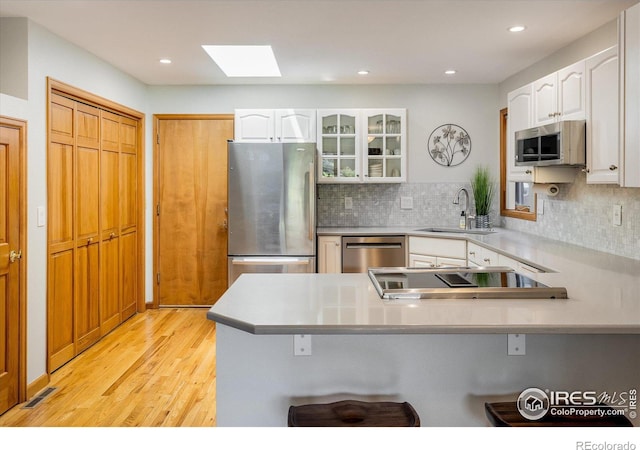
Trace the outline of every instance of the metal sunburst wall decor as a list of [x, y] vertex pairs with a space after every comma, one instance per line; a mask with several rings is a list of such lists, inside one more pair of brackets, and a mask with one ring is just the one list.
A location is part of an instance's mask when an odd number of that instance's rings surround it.
[[453, 124], [445, 124], [435, 128], [429, 136], [428, 145], [428, 152], [432, 159], [437, 163], [444, 166], [455, 166], [460, 164], [466, 160], [471, 151], [471, 140], [469, 134], [460, 126]]

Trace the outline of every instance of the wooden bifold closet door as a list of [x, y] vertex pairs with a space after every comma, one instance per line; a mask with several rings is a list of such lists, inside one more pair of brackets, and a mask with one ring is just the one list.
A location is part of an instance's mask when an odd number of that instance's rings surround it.
[[139, 120], [112, 112], [53, 91], [50, 95], [47, 171], [48, 175], [48, 318], [48, 368], [52, 372], [94, 343], [137, 311], [139, 286], [138, 249], [138, 152]]

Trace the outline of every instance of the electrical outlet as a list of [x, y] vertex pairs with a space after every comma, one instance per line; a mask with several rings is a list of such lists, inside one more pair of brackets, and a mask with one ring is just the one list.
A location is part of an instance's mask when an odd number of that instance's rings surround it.
[[526, 355], [526, 334], [508, 334], [508, 355]]
[[621, 226], [622, 224], [622, 205], [613, 205], [612, 218], [612, 222], [614, 226]]
[[544, 213], [544, 199], [538, 198], [536, 201], [537, 207], [537, 211], [536, 211], [538, 215], [543, 215]]
[[294, 335], [294, 356], [312, 356], [311, 335]]
[[344, 200], [344, 205], [345, 209], [353, 209], [353, 204], [352, 197], [345, 197]]
[[401, 205], [400, 203], [401, 209], [406, 209], [410, 210], [413, 209], [413, 197], [401, 197]]

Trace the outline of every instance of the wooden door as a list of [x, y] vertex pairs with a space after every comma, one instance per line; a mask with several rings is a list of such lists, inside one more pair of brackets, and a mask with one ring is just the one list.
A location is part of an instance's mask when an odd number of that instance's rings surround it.
[[179, 305], [206, 306], [214, 304], [227, 288], [227, 140], [233, 138], [233, 116], [214, 116], [210, 118], [191, 118], [184, 116], [179, 118], [159, 118], [156, 124], [158, 139], [156, 151], [156, 181], [157, 215], [155, 256], [157, 279], [154, 302], [162, 306]]
[[74, 158], [76, 118], [75, 110], [76, 106], [75, 101], [52, 94], [49, 113], [50, 129], [47, 157], [48, 233], [48, 245], [47, 330], [48, 369], [52, 372], [75, 356], [74, 321], [74, 291], [73, 282], [75, 253], [74, 230]]
[[96, 342], [100, 337], [99, 292], [99, 229], [100, 148], [100, 109], [77, 102], [76, 107], [76, 169], [75, 173], [76, 205], [75, 227], [76, 233], [76, 241], [74, 271], [74, 302], [73, 306], [74, 316], [73, 328], [77, 354]]
[[22, 173], [21, 162], [22, 155], [21, 132], [19, 128], [5, 127], [3, 122], [0, 126], [0, 415], [20, 401], [20, 364], [21, 314], [25, 314], [21, 307], [21, 278], [23, 272], [20, 268], [21, 242], [21, 211], [23, 210], [21, 194]]

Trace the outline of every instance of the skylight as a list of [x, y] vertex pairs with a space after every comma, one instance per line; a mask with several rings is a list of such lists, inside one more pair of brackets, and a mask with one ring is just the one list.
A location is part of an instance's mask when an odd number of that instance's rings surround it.
[[203, 48], [226, 75], [228, 77], [280, 77], [281, 74], [271, 46], [267, 45], [202, 45]]

